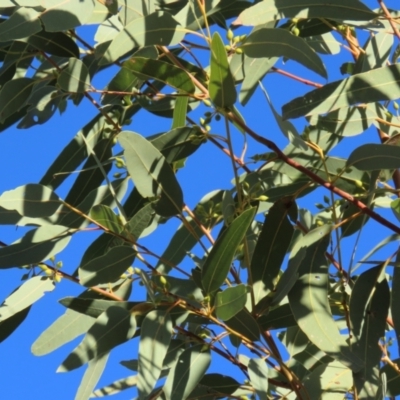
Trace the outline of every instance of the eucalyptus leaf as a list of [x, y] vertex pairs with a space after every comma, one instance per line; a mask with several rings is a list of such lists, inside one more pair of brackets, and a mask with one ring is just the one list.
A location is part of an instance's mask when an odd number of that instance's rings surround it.
[[223, 291], [217, 293], [216, 297], [216, 301], [215, 305], [217, 317], [223, 320], [229, 320], [241, 310], [245, 306], [247, 299], [247, 289], [244, 284], [240, 284], [233, 287], [228, 287]]

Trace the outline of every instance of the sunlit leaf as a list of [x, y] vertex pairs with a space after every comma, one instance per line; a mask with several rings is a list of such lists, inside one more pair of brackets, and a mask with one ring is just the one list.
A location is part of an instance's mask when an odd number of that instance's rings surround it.
[[93, 207], [90, 212], [90, 217], [98, 223], [112, 232], [120, 233], [123, 229], [121, 222], [111, 208], [102, 204], [98, 204]]
[[236, 101], [236, 95], [235, 83], [230, 68], [225, 47], [221, 38], [218, 32], [215, 32], [212, 37], [211, 48], [210, 73], [209, 92], [212, 102], [218, 107], [231, 107]]
[[136, 321], [134, 316], [129, 312], [119, 307], [110, 307], [98, 317], [94, 324], [90, 328], [82, 341], [64, 361], [58, 369], [58, 372], [66, 372], [77, 368], [83, 365], [93, 359], [101, 356], [105, 354], [115, 347], [123, 343], [132, 338], [136, 330]]
[[216, 297], [216, 301], [215, 305], [217, 317], [223, 320], [229, 320], [241, 310], [245, 306], [247, 299], [247, 288], [244, 284], [240, 284], [233, 287], [228, 287], [223, 291], [217, 293]]
[[262, 400], [268, 400], [268, 368], [266, 363], [264, 359], [258, 358], [259, 359], [251, 358], [248, 365], [248, 370], [250, 378], [250, 381], [258, 396]]
[[157, 213], [163, 216], [171, 216], [179, 213], [183, 205], [183, 194], [175, 175], [163, 156], [151, 143], [142, 136], [133, 132], [125, 131], [119, 134], [118, 139], [124, 150], [126, 164], [131, 177], [140, 193], [144, 197], [160, 197], [154, 208]]
[[186, 121], [188, 102], [188, 97], [186, 96], [181, 96], [177, 98], [176, 104], [173, 115], [173, 123], [172, 128], [178, 128], [186, 126]]
[[69, 93], [84, 93], [89, 87], [90, 83], [90, 79], [89, 72], [85, 64], [81, 60], [74, 58], [70, 58], [69, 61], [68, 66], [63, 70], [58, 78], [57, 82], [61, 89]]
[[4, 20], [0, 26], [0, 42], [6, 42], [12, 40], [24, 38], [32, 35], [42, 30], [40, 19], [40, 13], [31, 8], [20, 7], [6, 20]]

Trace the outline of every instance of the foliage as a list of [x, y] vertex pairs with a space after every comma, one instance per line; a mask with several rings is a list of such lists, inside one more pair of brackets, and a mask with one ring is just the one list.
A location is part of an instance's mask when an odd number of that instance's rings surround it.
[[[400, 335], [398, 251], [391, 255], [386, 246], [399, 240], [400, 198], [400, 154], [396, 98], [400, 97], [398, 10], [390, 10], [379, 0], [380, 9], [371, 10], [359, 0], [266, 0], [253, 2], [242, 0], [101, 0], [1, 1], [0, 131], [15, 125], [23, 130], [44, 123], [66, 108], [89, 100], [98, 114], [73, 137], [38, 183], [29, 183], [0, 195], [0, 224], [28, 227], [21, 239], [0, 248], [0, 269], [20, 268], [23, 282], [0, 306], [0, 341], [6, 340], [25, 319], [34, 303], [67, 280], [83, 287], [80, 296], [60, 299], [66, 311], [33, 342], [32, 353], [43, 356], [82, 335], [82, 340], [57, 369], [66, 372], [88, 364], [75, 399], [107, 396], [136, 386], [139, 399], [271, 398], [278, 399], [338, 398], [377, 399], [400, 395], [399, 360], [391, 358], [387, 337]], [[228, 188], [206, 193], [192, 210], [184, 201], [191, 186], [181, 183], [179, 172], [197, 151], [206, 155], [211, 145], [220, 149], [221, 159], [230, 161], [232, 182], [225, 182]], [[343, 246], [374, 220], [391, 234], [363, 258], [363, 270], [343, 257]], [[137, 358], [120, 362], [136, 373], [95, 391], [111, 351], [117, 346], [132, 346], [132, 338], [138, 338]], [[282, 149], [271, 135], [251, 130], [255, 110], [245, 107], [256, 93], [261, 93], [288, 145]], [[298, 97], [286, 89], [282, 113], [262, 85], [280, 73], [310, 91]], [[61, 267], [60, 257], [68, 250], [72, 235], [94, 234], [99, 233], [83, 254], [79, 267]], [[132, 118], [170, 119], [171, 129], [148, 137], [131, 130]], [[172, 230], [164, 253], [143, 245], [143, 239], [177, 218], [182, 225]], [[350, 138], [365, 133], [371, 126], [377, 133], [376, 143], [363, 142], [356, 148]], [[209, 371], [222, 358], [232, 365], [225, 374]], [[102, 89], [92, 83], [99, 72], [108, 73], [108, 84]], [[373, 254], [382, 249], [388, 251], [382, 260], [366, 262]], [[345, 158], [335, 155], [335, 145], [347, 143]], [[313, 206], [316, 188], [323, 188], [323, 202]], [[392, 208], [393, 218], [385, 217], [377, 207]], [[85, 25], [96, 25], [95, 37], [88, 37]], [[339, 75], [332, 60], [344, 60]], [[329, 80], [324, 84], [314, 82], [309, 76]], [[286, 67], [300, 64], [298, 75]], [[207, 159], [217, 170], [220, 159]], [[79, 171], [72, 185], [65, 179]], [[307, 127], [299, 134], [299, 117]], [[296, 206], [302, 197], [309, 209]], [[138, 281], [145, 290], [131, 290]], [[61, 189], [69, 192], [63, 199], [57, 194]]]

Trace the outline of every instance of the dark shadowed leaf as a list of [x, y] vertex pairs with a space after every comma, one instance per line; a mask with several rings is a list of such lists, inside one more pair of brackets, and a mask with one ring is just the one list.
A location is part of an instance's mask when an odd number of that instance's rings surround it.
[[136, 330], [136, 321], [134, 316], [129, 312], [120, 307], [110, 307], [102, 314], [98, 318], [88, 331], [83, 340], [64, 361], [58, 369], [58, 372], [66, 372], [77, 368], [95, 358], [105, 354], [115, 347], [123, 343], [132, 338]]
[[27, 40], [27, 43], [44, 52], [51, 55], [62, 57], [69, 57], [79, 58], [80, 55], [78, 46], [72, 39], [71, 37], [62, 32], [50, 32], [42, 31], [30, 36]]
[[240, 284], [233, 287], [229, 287], [222, 291], [217, 293], [216, 298], [215, 304], [216, 312], [217, 317], [223, 320], [229, 320], [241, 310], [242, 310], [246, 303], [247, 299], [247, 288], [244, 284]]
[[63, 91], [70, 93], [83, 93], [89, 88], [90, 84], [90, 79], [89, 72], [85, 64], [81, 60], [74, 58], [70, 58], [68, 65], [65, 69], [63, 69], [57, 81], [58, 84]]
[[233, 106], [236, 101], [236, 92], [235, 83], [230, 69], [226, 50], [223, 42], [218, 32], [215, 32], [212, 37], [211, 48], [210, 73], [209, 94], [212, 101], [216, 107], [228, 107]]
[[267, 315], [262, 315], [258, 320], [261, 329], [266, 330], [287, 328], [293, 326], [297, 324], [292, 312], [289, 304], [287, 303], [273, 309], [273, 310], [269, 311]]
[[236, 332], [239, 333], [251, 341], [258, 341], [260, 337], [260, 331], [259, 326], [257, 322], [251, 314], [245, 309], [240, 310], [235, 316], [225, 322], [228, 327], [232, 329]]
[[203, 344], [199, 344], [186, 349], [179, 357], [175, 365], [171, 369], [166, 381], [163, 389], [166, 400], [180, 399], [185, 400], [198, 384], [210, 365], [211, 359], [211, 355], [208, 347], [204, 348]]
[[202, 268], [202, 284], [206, 294], [210, 294], [218, 290], [225, 280], [227, 276], [237, 249], [237, 248], [242, 241], [254, 217], [256, 210], [254, 207], [245, 211], [238, 217], [231, 224], [217, 240], [207, 258]]
[[308, 44], [305, 40], [292, 34], [287, 30], [276, 28], [261, 28], [250, 34], [241, 48], [247, 56], [252, 58], [269, 57], [285, 57], [296, 61], [313, 71], [326, 78], [327, 74], [324, 66], [320, 58]]
[[138, 373], [138, 380], [137, 384], [139, 393], [139, 398], [147, 399], [159, 378], [168, 349], [170, 344], [173, 327], [169, 314], [162, 311], [154, 310], [147, 314], [141, 326], [141, 339], [139, 344]]
[[138, 190], [143, 197], [160, 197], [155, 206], [156, 212], [163, 216], [170, 216], [178, 214], [181, 210], [183, 205], [183, 194], [175, 175], [163, 156], [151, 143], [142, 136], [133, 132], [125, 131], [119, 134], [118, 139], [121, 145], [124, 149], [124, 155], [128, 171]]
[[79, 276], [81, 284], [88, 286], [94, 286], [103, 283], [115, 282], [131, 265], [137, 252], [132, 248], [128, 246], [118, 246], [112, 248], [104, 255], [90, 261], [86, 264], [79, 267]]
[[29, 306], [18, 312], [13, 315], [0, 323], [0, 343], [7, 339], [22, 323], [26, 318], [31, 308], [31, 306]]
[[302, 116], [309, 115], [328, 113], [340, 108], [346, 107], [360, 103], [370, 103], [383, 100], [392, 100], [400, 97], [400, 65], [395, 65], [387, 66], [370, 71], [354, 75], [341, 81], [337, 81], [327, 84], [321, 88], [312, 91], [301, 97], [298, 97], [283, 105], [282, 110], [284, 119], [295, 118]]
[[112, 232], [119, 234], [124, 228], [120, 220], [111, 208], [102, 204], [98, 204], [93, 207], [90, 211], [90, 217], [98, 223]]
[[42, 30], [40, 19], [40, 13], [31, 8], [20, 7], [7, 20], [3, 21], [0, 25], [0, 42], [6, 42], [10, 40], [21, 39], [32, 35]]
[[391, 396], [395, 397], [399, 395], [400, 393], [400, 376], [398, 372], [395, 368], [399, 368], [400, 364], [400, 358], [396, 358], [398, 359], [391, 359], [395, 367], [394, 369], [392, 365], [388, 364], [387, 364], [382, 368], [380, 372], [382, 377], [382, 373], [386, 374], [387, 388], [386, 396]]

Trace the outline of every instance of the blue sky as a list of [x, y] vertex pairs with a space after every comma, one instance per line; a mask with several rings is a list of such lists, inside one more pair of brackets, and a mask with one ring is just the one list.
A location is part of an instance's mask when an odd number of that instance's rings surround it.
[[[56, 369], [78, 343], [79, 338], [46, 356], [36, 357], [31, 354], [30, 348], [33, 342], [65, 309], [56, 302], [59, 298], [78, 294], [82, 291], [79, 286], [67, 281], [62, 281], [53, 292], [49, 293], [34, 306], [25, 322], [4, 342], [0, 344], [0, 381], [4, 398], [15, 399], [49, 399], [68, 400], [73, 399], [83, 374], [83, 368], [66, 374], [55, 374]], [[79, 107], [69, 104], [67, 110], [62, 116], [56, 115], [46, 124], [26, 130], [18, 130], [14, 126], [0, 135], [0, 147], [3, 151], [0, 160], [0, 169], [2, 176], [0, 183], [0, 193], [24, 184], [38, 182], [54, 159], [80, 128], [98, 112], [85, 98]], [[230, 160], [211, 144], [207, 143], [194, 156], [190, 157], [185, 168], [177, 174], [184, 191], [186, 203], [192, 208], [204, 194], [218, 188], [229, 189], [232, 176]], [[274, 121], [263, 94], [259, 91], [242, 111], [249, 125], [257, 132], [270, 138], [283, 148], [287, 142]], [[311, 88], [274, 73], [265, 80], [265, 85], [277, 110], [287, 101]], [[129, 375], [130, 371], [119, 365], [119, 360], [135, 358], [137, 343], [137, 339], [113, 351], [99, 386], [103, 386], [115, 380]], [[63, 261], [65, 272], [73, 272], [79, 263], [84, 250], [95, 236], [80, 233], [56, 259]], [[155, 118], [150, 113], [140, 112], [134, 119], [130, 129], [146, 136], [170, 129], [171, 120]], [[391, 232], [371, 222], [363, 232], [356, 259], [364, 254], [381, 238], [388, 236]], [[160, 254], [167, 244], [169, 235], [177, 228], [177, 221], [172, 221], [144, 241], [151, 249]], [[2, 270], [2, 284], [0, 288], [0, 299], [7, 297], [19, 284], [24, 271], [19, 269]], [[334, 154], [341, 156], [349, 155], [349, 147], [361, 142], [377, 142], [376, 130], [370, 130], [361, 137], [354, 137], [335, 150]], [[24, 230], [20, 228], [0, 226], [0, 240], [9, 243], [22, 236]], [[323, 79], [293, 62], [289, 61], [283, 68], [323, 84]], [[299, 201], [300, 206], [312, 208], [315, 201], [322, 202], [323, 190], [317, 190], [313, 196]], [[93, 83], [100, 90], [113, 76], [107, 72], [99, 75]], [[133, 398], [133, 390], [112, 397], [117, 400]], [[236, 149], [240, 153], [242, 135], [234, 130]], [[250, 141], [249, 155], [265, 151]], [[350, 257], [352, 247], [351, 243], [345, 247], [345, 259]], [[192, 118], [197, 120], [206, 109], [194, 111]], [[338, 68], [345, 57], [349, 60], [348, 54], [342, 51], [343, 59], [334, 61]], [[303, 120], [295, 123], [301, 132], [305, 124]], [[215, 133], [223, 133], [223, 126], [215, 125]], [[373, 9], [379, 2], [363, 1]], [[335, 75], [330, 75], [329, 80], [341, 79], [340, 72]], [[324, 58], [329, 70], [333, 58]], [[383, 210], [384, 215], [394, 220], [390, 211]], [[57, 194], [62, 197], [66, 194], [65, 190], [57, 190]], [[386, 5], [395, 7], [395, 1], [386, 1]], [[218, 362], [213, 368], [226, 368]], [[90, 29], [85, 35], [90, 35]]]

